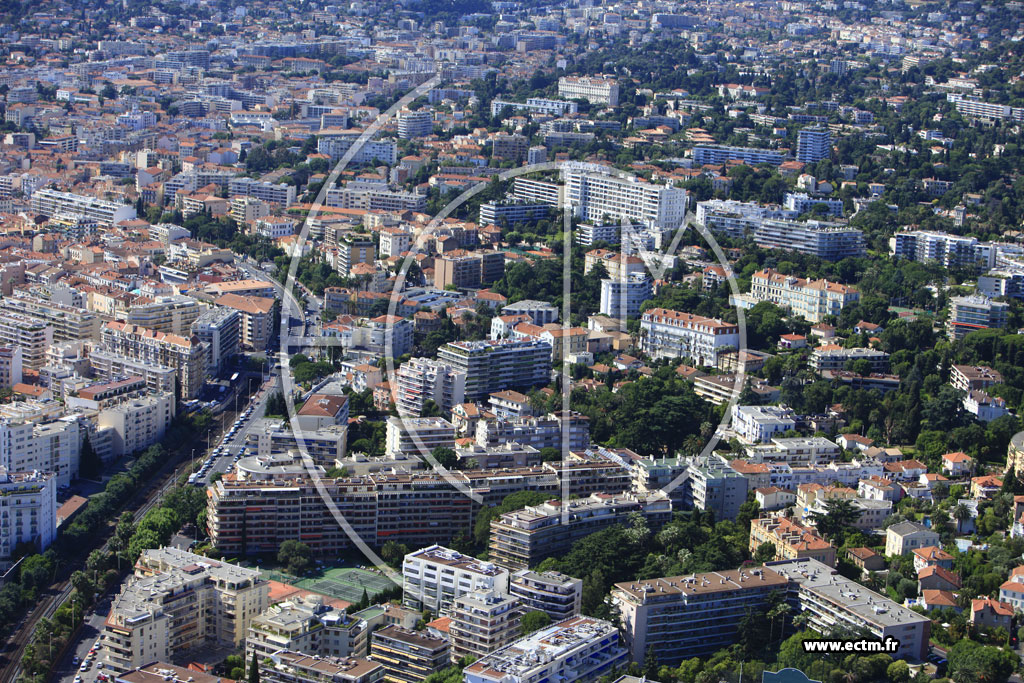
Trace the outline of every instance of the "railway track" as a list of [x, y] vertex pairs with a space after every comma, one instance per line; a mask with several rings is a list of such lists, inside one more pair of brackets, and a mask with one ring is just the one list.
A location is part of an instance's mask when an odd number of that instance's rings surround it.
[[[36, 605], [24, 618], [21, 624], [7, 639], [0, 662], [0, 682], [7, 683], [17, 681], [22, 674], [21, 660], [39, 621], [44, 618], [52, 618], [58, 609], [70, 596], [73, 589], [69, 578], [51, 585], [44, 596], [40, 597]], [[137, 524], [147, 513], [159, 504], [165, 494], [192, 463], [186, 453], [180, 452], [177, 458], [168, 461], [164, 468], [172, 466], [171, 472], [159, 474], [155, 485], [140, 506], [134, 510], [134, 519]], [[113, 530], [113, 523], [108, 530], [108, 539], [99, 548], [105, 552], [109, 550], [109, 536]], [[222, 436], [219, 429], [213, 428], [218, 442]], [[132, 509], [130, 503], [127, 509]]]

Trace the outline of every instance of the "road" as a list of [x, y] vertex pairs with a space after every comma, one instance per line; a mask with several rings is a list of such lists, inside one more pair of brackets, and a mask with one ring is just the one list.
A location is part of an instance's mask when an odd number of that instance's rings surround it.
[[[223, 474], [233, 465], [239, 453], [246, 445], [248, 434], [254, 427], [258, 419], [264, 416], [268, 397], [278, 388], [278, 381], [277, 366], [272, 364], [270, 373], [265, 382], [258, 388], [249, 401], [235, 417], [239, 426], [234, 435], [229, 436], [233, 422], [225, 422], [226, 429], [218, 446], [224, 449], [219, 457], [214, 457], [210, 452], [206, 456], [210, 465], [207, 475], [202, 480], [208, 483], [215, 473]], [[254, 379], [253, 385], [257, 384], [260, 379], [258, 375]], [[251, 413], [246, 417], [245, 413], [251, 409]], [[248, 381], [243, 377], [240, 382]]]
[[[320, 304], [315, 295], [303, 285], [296, 281], [295, 285], [310, 304], [305, 310], [294, 295], [278, 281], [256, 266], [245, 261], [241, 261], [236, 264], [251, 278], [267, 282], [273, 286], [278, 297], [282, 302], [281, 320], [287, 322], [287, 332], [289, 339], [300, 338], [307, 336], [307, 321], [311, 314], [315, 324], [319, 325], [319, 308]], [[303, 351], [300, 347], [288, 348], [289, 353]], [[309, 334], [314, 334], [312, 329]]]

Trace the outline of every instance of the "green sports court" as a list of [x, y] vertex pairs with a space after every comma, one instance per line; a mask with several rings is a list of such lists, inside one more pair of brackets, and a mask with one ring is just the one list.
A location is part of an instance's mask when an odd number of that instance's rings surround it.
[[340, 567], [323, 570], [318, 576], [299, 578], [274, 570], [261, 570], [261, 574], [267, 579], [292, 585], [302, 589], [316, 592], [353, 603], [360, 602], [365, 591], [371, 600], [380, 593], [393, 587], [393, 583], [386, 576], [373, 572], [357, 568]]

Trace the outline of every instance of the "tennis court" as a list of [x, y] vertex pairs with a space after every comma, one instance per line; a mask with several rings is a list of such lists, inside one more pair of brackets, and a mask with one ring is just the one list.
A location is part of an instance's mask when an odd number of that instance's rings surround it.
[[385, 576], [361, 569], [340, 567], [324, 570], [319, 576], [299, 578], [275, 570], [263, 570], [262, 573], [267, 579], [284, 583], [354, 603], [358, 602], [363, 598], [364, 589], [371, 601], [376, 595], [393, 587], [392, 582]]

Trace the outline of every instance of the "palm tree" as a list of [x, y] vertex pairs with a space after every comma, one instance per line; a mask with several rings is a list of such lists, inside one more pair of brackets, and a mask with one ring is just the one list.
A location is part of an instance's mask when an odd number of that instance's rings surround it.
[[970, 508], [965, 504], [961, 502], [956, 505], [951, 512], [951, 516], [956, 520], [957, 531], [958, 535], [962, 530], [962, 524], [964, 522], [972, 517]]

